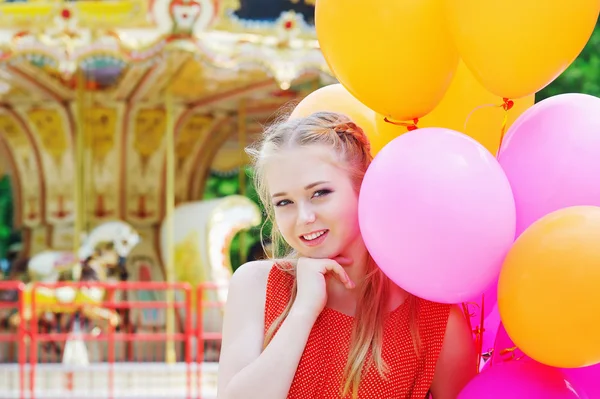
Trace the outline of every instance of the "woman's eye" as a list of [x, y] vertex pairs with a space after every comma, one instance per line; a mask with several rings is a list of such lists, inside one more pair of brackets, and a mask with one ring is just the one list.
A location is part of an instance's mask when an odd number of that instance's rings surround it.
[[330, 194], [332, 191], [328, 189], [324, 189], [320, 190], [317, 190], [313, 195], [313, 197], [321, 197]]
[[289, 204], [290, 203], [292, 202], [288, 200], [282, 200], [278, 202], [274, 205], [277, 207], [281, 207]]

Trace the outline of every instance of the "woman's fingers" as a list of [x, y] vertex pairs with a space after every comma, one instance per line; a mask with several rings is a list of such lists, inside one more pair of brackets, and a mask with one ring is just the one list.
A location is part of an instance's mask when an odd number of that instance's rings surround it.
[[350, 279], [348, 275], [344, 269], [340, 264], [332, 260], [325, 265], [324, 275], [329, 272], [333, 273], [348, 289], [356, 288], [354, 282]]

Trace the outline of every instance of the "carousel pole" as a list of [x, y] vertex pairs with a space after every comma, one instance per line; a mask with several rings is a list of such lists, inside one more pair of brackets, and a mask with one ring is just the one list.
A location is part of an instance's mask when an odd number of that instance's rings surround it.
[[76, 100], [77, 104], [76, 123], [76, 130], [74, 139], [75, 143], [74, 188], [74, 205], [75, 219], [73, 235], [73, 250], [76, 255], [81, 245], [81, 232], [83, 231], [84, 217], [84, 203], [85, 199], [84, 190], [84, 181], [85, 171], [83, 170], [84, 162], [85, 117], [84, 116], [85, 111], [84, 107], [85, 99], [85, 74], [84, 70], [80, 68], [77, 72], [77, 87]]
[[[174, 121], [174, 108], [172, 91], [170, 81], [166, 88], [166, 185], [165, 201], [166, 211], [166, 236], [167, 246], [166, 279], [169, 284], [173, 284], [175, 279], [174, 227], [175, 189], [175, 168]], [[172, 364], [176, 362], [176, 354], [174, 342], [175, 324], [174, 295], [174, 289], [168, 289], [166, 293], [167, 310], [166, 311], [166, 331], [167, 335], [165, 359], [167, 363]]]
[[[244, 196], [246, 192], [246, 184], [245, 161], [245, 148], [247, 140], [247, 128], [246, 124], [247, 120], [247, 108], [246, 101], [243, 97], [239, 103], [237, 123], [238, 122], [238, 137], [240, 148], [240, 153], [239, 176], [238, 174], [239, 182], [240, 195]], [[239, 255], [241, 264], [246, 263], [245, 232], [241, 230], [239, 238]]]

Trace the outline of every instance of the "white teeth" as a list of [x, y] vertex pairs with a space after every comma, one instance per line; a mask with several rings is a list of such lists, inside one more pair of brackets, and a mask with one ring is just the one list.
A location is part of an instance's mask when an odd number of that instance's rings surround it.
[[321, 236], [326, 232], [324, 231], [319, 231], [321, 232], [313, 233], [308, 235], [304, 235], [303, 238], [308, 241], [310, 241], [315, 239]]

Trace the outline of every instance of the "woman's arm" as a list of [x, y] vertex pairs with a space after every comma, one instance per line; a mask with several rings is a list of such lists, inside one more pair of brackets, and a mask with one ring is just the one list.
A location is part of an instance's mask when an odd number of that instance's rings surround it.
[[462, 311], [457, 306], [453, 306], [450, 312], [442, 349], [439, 356], [431, 388], [431, 392], [433, 399], [456, 399], [459, 393], [476, 374], [477, 355], [471, 331]]
[[304, 311], [295, 305], [270, 343], [263, 352], [265, 295], [268, 275], [273, 263], [264, 261], [245, 264], [234, 273], [230, 284], [228, 298], [225, 310], [221, 356], [219, 363], [218, 399], [256, 398], [275, 399], [286, 398], [310, 332], [315, 321], [315, 317], [312, 312]]

